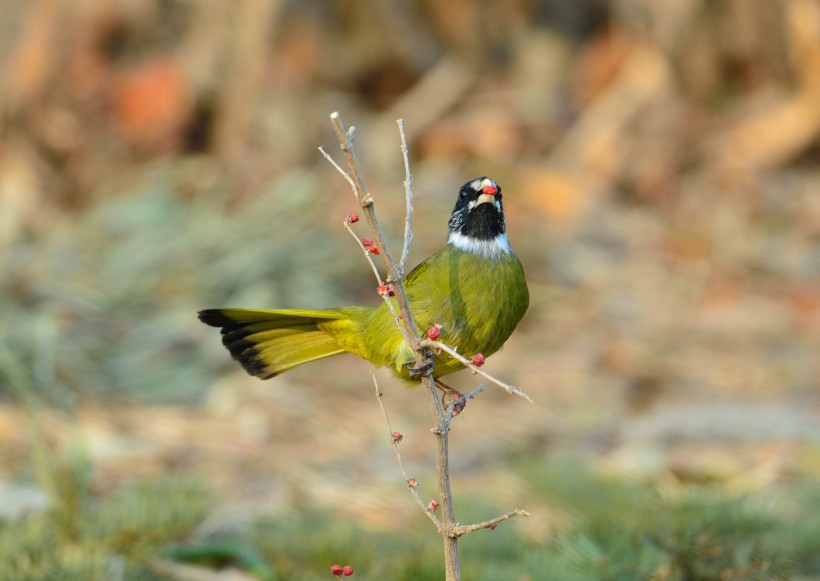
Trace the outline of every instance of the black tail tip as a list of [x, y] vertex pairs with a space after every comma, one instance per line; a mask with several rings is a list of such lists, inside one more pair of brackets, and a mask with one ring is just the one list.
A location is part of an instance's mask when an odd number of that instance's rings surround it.
[[218, 328], [226, 326], [232, 322], [220, 309], [206, 309], [198, 312], [198, 317], [200, 321], [207, 325]]

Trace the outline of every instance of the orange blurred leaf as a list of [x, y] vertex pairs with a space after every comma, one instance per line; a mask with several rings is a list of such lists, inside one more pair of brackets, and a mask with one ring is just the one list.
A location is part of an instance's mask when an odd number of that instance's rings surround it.
[[187, 117], [190, 106], [189, 89], [187, 81], [177, 61], [163, 56], [140, 64], [125, 72], [117, 86], [114, 101], [114, 113], [117, 125], [126, 139], [138, 145], [153, 145], [171, 136], [179, 130]]

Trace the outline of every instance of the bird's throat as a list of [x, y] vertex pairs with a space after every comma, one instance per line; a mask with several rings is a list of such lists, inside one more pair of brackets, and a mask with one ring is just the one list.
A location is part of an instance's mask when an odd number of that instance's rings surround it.
[[506, 234], [502, 233], [492, 238], [478, 238], [465, 235], [459, 232], [450, 232], [448, 239], [448, 243], [463, 251], [474, 253], [484, 258], [490, 258], [495, 259], [512, 251]]

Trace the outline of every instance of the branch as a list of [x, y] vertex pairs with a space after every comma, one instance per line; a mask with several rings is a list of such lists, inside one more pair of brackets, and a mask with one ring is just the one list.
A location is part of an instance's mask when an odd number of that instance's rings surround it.
[[406, 266], [409, 255], [410, 246], [413, 237], [412, 224], [413, 211], [412, 174], [411, 175], [403, 118], [396, 121], [399, 128], [401, 143], [401, 148], [405, 170], [405, 179], [403, 183], [405, 190], [406, 208], [404, 242], [402, 250], [402, 255], [398, 267], [399, 274], [403, 277], [406, 272]]
[[356, 241], [363, 252], [367, 261], [371, 267], [377, 280], [380, 284], [382, 281], [378, 269], [373, 261], [371, 256], [371, 252], [366, 248], [364, 246], [359, 238], [356, 234], [352, 229], [348, 220], [346, 219], [343, 224], [344, 226]]
[[357, 194], [356, 185], [354, 181], [350, 175], [340, 166], [338, 164], [324, 149], [321, 145], [318, 149], [320, 151], [327, 161], [329, 161], [334, 167], [345, 179], [350, 185], [352, 189], [354, 196], [358, 198]]
[[499, 523], [517, 516], [530, 516], [530, 513], [521, 509], [515, 509], [489, 520], [480, 523], [469, 525], [457, 525], [451, 530], [452, 534], [459, 536], [487, 528], [493, 529]]
[[371, 371], [371, 375], [375, 388], [376, 396], [385, 421], [393, 450], [398, 464], [410, 491], [416, 500], [422, 510], [431, 520], [441, 533], [443, 529], [441, 521], [427, 508], [417, 490], [417, 484], [412, 482], [414, 479], [409, 478], [401, 457], [398, 447], [399, 440], [394, 435], [385, 406], [382, 399], [382, 393], [379, 386], [374, 372]]
[[525, 399], [531, 403], [534, 403], [530, 396], [520, 389], [496, 378], [471, 362], [471, 361], [460, 354], [453, 348], [439, 341], [426, 339], [421, 342], [421, 346], [443, 351], [470, 369], [472, 373], [481, 375], [506, 391], [509, 395], [517, 395]]
[[351, 235], [357, 242], [361, 248], [364, 254], [366, 259], [374, 273], [376, 279], [379, 285], [379, 293], [387, 304], [387, 306], [397, 324], [401, 330], [402, 328], [399, 315], [396, 312], [390, 297], [389, 289], [385, 287], [377, 268], [372, 258], [372, 254], [370, 250], [365, 248], [358, 236], [355, 233], [350, 226], [350, 223], [347, 219], [343, 222], [345, 227]]
[[[378, 250], [388, 274], [386, 283], [392, 285], [401, 316], [397, 322], [406, 343], [412, 351], [417, 369], [423, 368], [428, 358], [426, 348], [422, 345], [404, 286], [403, 278], [390, 254], [375, 216], [373, 196], [366, 189], [353, 148], [353, 128], [346, 132], [338, 115], [336, 111], [329, 116], [341, 148], [345, 154], [350, 172], [344, 172], [337, 164], [333, 164], [346, 178], [352, 187], [369, 225], [375, 245]], [[436, 458], [439, 493], [442, 511], [442, 525], [438, 530], [444, 540], [445, 572], [447, 581], [458, 581], [460, 577], [460, 561], [458, 551], [457, 537], [450, 532], [456, 524], [449, 475], [448, 429], [444, 425], [445, 413], [431, 373], [421, 379], [426, 385], [426, 396], [433, 416], [437, 424], [434, 430], [436, 437]], [[405, 192], [410, 195], [409, 186]]]
[[400, 326], [404, 339], [414, 354], [417, 366], [421, 367], [425, 359], [416, 327], [404, 286], [402, 276], [398, 271], [387, 247], [373, 208], [374, 202], [372, 195], [367, 191], [353, 148], [352, 138], [354, 133], [354, 128], [345, 131], [337, 111], [330, 115], [331, 123], [336, 133], [341, 148], [345, 154], [350, 172], [344, 172], [337, 164], [333, 164], [346, 178], [352, 186], [370, 228], [374, 242], [378, 250], [388, 274], [386, 282], [392, 286], [401, 315]]
[[[404, 185], [406, 201], [405, 234], [401, 259], [398, 265], [393, 261], [376, 218], [373, 197], [366, 188], [353, 148], [354, 127], [345, 130], [338, 113], [334, 112], [329, 117], [347, 160], [349, 171], [345, 171], [320, 147], [321, 153], [349, 183], [367, 221], [373, 237], [375, 249], [362, 243], [350, 227], [350, 220], [345, 220], [344, 225], [360, 245], [379, 283], [379, 291], [392, 313], [406, 343], [412, 352], [417, 369], [422, 369], [430, 359], [430, 349], [436, 349], [444, 351], [476, 373], [480, 374], [512, 394], [518, 395], [532, 402], [531, 398], [521, 390], [505, 383], [484, 372], [449, 346], [436, 341], [422, 340], [418, 333], [414, 317], [411, 311], [403, 279], [412, 239], [412, 179], [403, 121], [398, 120], [405, 171]], [[464, 402], [483, 390], [482, 386], [451, 403], [446, 412], [438, 395], [431, 370], [421, 378], [426, 385], [425, 393], [435, 422], [437, 481], [442, 511], [441, 520], [437, 518], [420, 497], [415, 479], [408, 478], [398, 447], [401, 435], [392, 431], [377, 379], [372, 374], [376, 395], [385, 420], [397, 461], [410, 490], [420, 507], [435, 525], [444, 542], [446, 581], [460, 580], [460, 565], [457, 540], [459, 536], [484, 528], [494, 528], [497, 523], [515, 516], [528, 515], [525, 511], [518, 509], [479, 524], [464, 526], [458, 524], [455, 519], [450, 482], [448, 437], [451, 419], [463, 409]], [[387, 280], [383, 283], [372, 257], [373, 253], [380, 255], [387, 273]], [[389, 297], [391, 289], [400, 313], [396, 314], [393, 303]]]
[[444, 421], [445, 428], [448, 429], [452, 418], [456, 415], [456, 408], [460, 402], [462, 410], [467, 400], [475, 398], [477, 394], [483, 392], [483, 385], [480, 385], [472, 391], [462, 395], [460, 399], [452, 402], [448, 408]]

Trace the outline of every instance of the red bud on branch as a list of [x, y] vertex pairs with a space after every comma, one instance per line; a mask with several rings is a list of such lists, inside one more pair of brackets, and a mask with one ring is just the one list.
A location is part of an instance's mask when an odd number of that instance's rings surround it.
[[376, 255], [380, 254], [378, 248], [370, 238], [363, 238], [361, 241], [363, 247], [370, 253]]

